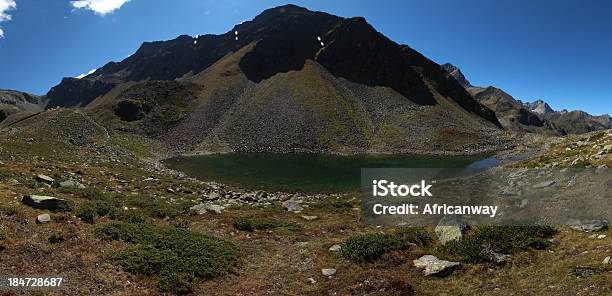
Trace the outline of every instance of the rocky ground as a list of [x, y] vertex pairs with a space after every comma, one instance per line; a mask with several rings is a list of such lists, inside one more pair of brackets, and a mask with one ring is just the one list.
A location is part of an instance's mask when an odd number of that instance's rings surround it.
[[[70, 114], [69, 123], [47, 111], [44, 125], [26, 121], [1, 131], [0, 140], [0, 275], [61, 275], [66, 281], [62, 290], [28, 291], [0, 290], [1, 295], [150, 295], [191, 291], [195, 295], [600, 295], [612, 294], [612, 276], [610, 264], [612, 232], [603, 223], [578, 230], [563, 226], [550, 230], [468, 228], [452, 223], [433, 229], [406, 229], [391, 227], [366, 227], [360, 223], [359, 194], [306, 196], [301, 194], [249, 192], [219, 184], [197, 181], [146, 162], [143, 158], [156, 155], [143, 139], [108, 132], [79, 113]], [[574, 137], [531, 139], [504, 157], [509, 162], [528, 157], [515, 165], [534, 167], [590, 166], [595, 168], [611, 165], [612, 130]], [[194, 279], [184, 272], [168, 275], [151, 258], [164, 262], [164, 255], [189, 254], [191, 245], [209, 247], [211, 242], [237, 251], [237, 256], [228, 253], [211, 261], [201, 257], [192, 265], [185, 263], [184, 268], [211, 267]], [[156, 229], [181, 238], [181, 243], [161, 245], [141, 237], [148, 229]], [[491, 240], [492, 235], [506, 244], [502, 247]], [[52, 196], [58, 200], [45, 200], [38, 196]], [[131, 227], [143, 230], [124, 234]], [[150, 253], [150, 245], [163, 253]], [[465, 238], [442, 245], [459, 236]], [[116, 226], [116, 234], [108, 229]], [[175, 261], [187, 261], [186, 256]]]

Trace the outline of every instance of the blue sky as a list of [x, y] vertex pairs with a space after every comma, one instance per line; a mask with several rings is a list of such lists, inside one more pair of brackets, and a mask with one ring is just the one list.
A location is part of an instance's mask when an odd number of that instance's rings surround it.
[[64, 76], [76, 76], [103, 65], [110, 60], [119, 61], [133, 53], [143, 41], [166, 40], [184, 34], [224, 33], [241, 21], [251, 19], [264, 9], [289, 3], [346, 17], [363, 16], [378, 30], [396, 42], [409, 45], [438, 63], [450, 62], [460, 67], [472, 84], [482, 86], [493, 85], [503, 89], [518, 99], [530, 101], [537, 99], [547, 100], [554, 109], [583, 109], [593, 114], [612, 113], [612, 1], [602, 0], [569, 1], [561, 0], [464, 1], [442, 0], [417, 1], [371, 0], [270, 1], [228, 0], [224, 1], [204, 0], [130, 0], [114, 11], [108, 10], [126, 0], [85, 0], [72, 3], [68, 0], [0, 0], [0, 28], [4, 35], [0, 40], [0, 87], [44, 94]]

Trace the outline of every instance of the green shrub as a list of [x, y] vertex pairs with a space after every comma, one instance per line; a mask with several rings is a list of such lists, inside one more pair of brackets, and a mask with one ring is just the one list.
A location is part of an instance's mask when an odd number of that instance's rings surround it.
[[146, 221], [146, 217], [142, 211], [140, 210], [130, 210], [114, 209], [110, 212], [109, 217], [114, 220], [124, 221], [130, 223], [145, 223]]
[[106, 199], [109, 197], [95, 187], [90, 187], [82, 189], [75, 187], [61, 187], [57, 189], [59, 192], [67, 194], [74, 194], [86, 199], [91, 200], [101, 200]]
[[539, 249], [544, 249], [550, 244], [547, 239], [556, 233], [555, 229], [549, 226], [484, 226], [476, 229], [471, 233], [460, 240], [448, 242], [444, 245], [438, 247], [436, 251], [443, 256], [456, 260], [478, 263], [491, 261], [490, 257], [485, 247], [488, 246], [497, 252], [505, 254], [510, 254], [530, 248]]
[[163, 292], [169, 292], [177, 294], [188, 293], [191, 289], [191, 284], [194, 278], [210, 278], [226, 274], [237, 261], [239, 253], [238, 247], [228, 241], [203, 234], [175, 228], [158, 226], [147, 224], [135, 224], [120, 222], [110, 222], [97, 226], [95, 231], [97, 238], [109, 240], [122, 240], [134, 245], [113, 257], [114, 262], [131, 272], [145, 274], [159, 274], [158, 288]]
[[77, 208], [76, 212], [76, 216], [80, 218], [81, 218], [82, 221], [89, 223], [94, 223], [95, 218], [97, 217], [97, 213], [96, 208], [94, 204], [89, 202], [87, 202], [82, 204]]
[[56, 208], [55, 212], [66, 213], [72, 212], [74, 210], [75, 206], [74, 202], [72, 200], [66, 199], [66, 202], [62, 203], [59, 204], [57, 210]]
[[163, 267], [171, 264], [175, 261], [179, 259], [176, 253], [171, 250], [158, 249], [150, 245], [135, 245], [129, 247], [124, 251], [113, 257], [113, 260], [127, 271], [146, 275], [159, 274]]
[[7, 216], [13, 216], [20, 212], [21, 209], [19, 205], [17, 204], [12, 203], [10, 204], [0, 205], [0, 213], [2, 213]]
[[415, 244], [422, 247], [429, 246], [433, 240], [432, 235], [424, 229], [414, 228], [399, 228], [391, 234], [374, 233], [362, 234], [350, 237], [345, 241], [341, 250], [344, 257], [353, 261], [360, 262], [372, 262], [378, 259], [385, 254], [392, 251], [406, 249]]
[[157, 206], [151, 209], [150, 212], [150, 216], [156, 218], [163, 219], [167, 217], [169, 218], [173, 218], [179, 215], [179, 210], [165, 203], [162, 203]]
[[104, 216], [109, 215], [113, 208], [113, 206], [110, 202], [103, 200], [96, 200], [92, 202], [96, 210], [96, 213], [100, 216]]
[[169, 204], [167, 201], [148, 196], [131, 196], [125, 200], [125, 204], [129, 207], [135, 207], [141, 209], [144, 215], [149, 217], [161, 219], [168, 217], [169, 218], [174, 218], [183, 212], [185, 212], [196, 203], [189, 201], [176, 201], [175, 203]]
[[192, 292], [192, 288], [195, 277], [187, 273], [175, 272], [169, 271], [165, 271], [160, 274], [159, 280], [157, 286], [158, 290], [163, 293], [172, 293], [178, 295], [184, 295], [188, 294]]
[[261, 230], [277, 228], [283, 228], [289, 230], [296, 230], [300, 227], [291, 223], [286, 223], [274, 220], [262, 218], [236, 218], [234, 221], [234, 225], [238, 230], [247, 231]]
[[353, 209], [353, 205], [350, 201], [346, 200], [333, 199], [329, 198], [331, 199], [324, 199], [312, 205], [313, 210], [314, 209], [318, 209], [329, 210], [336, 212], [345, 212]]

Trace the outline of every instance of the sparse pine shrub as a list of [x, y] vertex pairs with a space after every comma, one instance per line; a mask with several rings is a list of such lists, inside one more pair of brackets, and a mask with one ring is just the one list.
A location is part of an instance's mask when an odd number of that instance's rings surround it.
[[485, 226], [477, 228], [470, 234], [460, 240], [449, 242], [437, 248], [436, 252], [442, 256], [455, 260], [478, 263], [491, 261], [490, 257], [485, 246], [492, 248], [497, 252], [505, 254], [511, 254], [531, 248], [538, 249], [543, 249], [549, 246], [550, 242], [546, 239], [557, 233], [555, 229], [549, 226]]
[[65, 239], [61, 233], [54, 233], [48, 238], [48, 242], [52, 244], [57, 244], [65, 241]]
[[97, 217], [97, 213], [96, 208], [94, 204], [89, 202], [87, 202], [82, 204], [77, 208], [76, 212], [76, 216], [80, 218], [83, 221], [88, 223], [93, 224], [96, 217]]
[[21, 210], [20, 206], [18, 204], [10, 203], [11, 204], [0, 205], [0, 213], [1, 213], [7, 216], [13, 216], [19, 213]]
[[178, 295], [185, 295], [191, 293], [195, 277], [188, 273], [176, 272], [168, 271], [164, 271], [160, 276], [157, 285], [158, 291], [165, 293], [170, 293]]
[[342, 255], [346, 258], [358, 262], [372, 262], [380, 258], [385, 254], [395, 250], [402, 250], [407, 249], [411, 246], [415, 245], [423, 247], [430, 245], [433, 240], [432, 235], [426, 230], [418, 228], [400, 228], [391, 234], [374, 233], [362, 234], [349, 237], [344, 243], [342, 249]]
[[8, 179], [12, 177], [12, 174], [9, 172], [4, 171], [0, 171], [0, 181], [3, 181]]
[[177, 294], [190, 293], [192, 283], [195, 278], [210, 278], [226, 274], [237, 261], [239, 253], [239, 248], [229, 241], [210, 236], [181, 229], [143, 224], [136, 224], [120, 222], [110, 222], [97, 226], [95, 231], [97, 238], [109, 240], [121, 240], [135, 245], [110, 258], [115, 262], [130, 272], [146, 274], [159, 274], [158, 288], [163, 292], [169, 292]]
[[97, 200], [93, 202], [94, 208], [95, 206], [96, 211], [99, 216], [104, 216], [109, 215], [113, 208], [112, 204], [110, 202], [103, 200]]
[[286, 223], [269, 219], [261, 218], [237, 218], [233, 221], [236, 229], [244, 231], [264, 230], [266, 229], [281, 228], [289, 230], [296, 230], [300, 227], [291, 223]]
[[72, 188], [73, 192], [86, 199], [93, 200], [102, 200], [106, 198], [107, 198], [106, 195], [95, 187], [88, 187], [84, 189], [82, 189]]
[[56, 208], [55, 212], [66, 213], [72, 212], [75, 208], [75, 205], [73, 201], [68, 199], [66, 199], [66, 201], [62, 203], [59, 204], [57, 210]]
[[142, 211], [140, 210], [124, 210], [115, 208], [109, 213], [109, 217], [114, 220], [124, 221], [130, 223], [145, 223], [146, 221], [146, 217]]
[[179, 218], [173, 221], [173, 223], [174, 227], [183, 229], [187, 229], [189, 225], [189, 221], [185, 219], [181, 218]]
[[419, 228], [402, 227], [395, 230], [392, 235], [395, 241], [401, 242], [401, 244], [408, 243], [412, 243], [422, 247], [431, 245], [434, 239], [432, 235], [427, 231], [423, 229]]
[[173, 218], [179, 215], [179, 211], [175, 208], [165, 203], [161, 203], [157, 207], [153, 207], [150, 211], [150, 216], [156, 218], [163, 219], [167, 217], [169, 218]]
[[318, 202], [312, 205], [313, 208], [318, 209], [330, 210], [336, 212], [345, 212], [350, 210], [353, 208], [353, 204], [350, 201], [346, 200], [333, 199], [329, 198], [331, 199], [325, 199]]
[[140, 274], [148, 275], [160, 273], [163, 267], [172, 264], [173, 261], [179, 260], [176, 253], [171, 250], [158, 249], [150, 245], [136, 245], [128, 247], [128, 248], [112, 258], [114, 262], [123, 267], [127, 271]]

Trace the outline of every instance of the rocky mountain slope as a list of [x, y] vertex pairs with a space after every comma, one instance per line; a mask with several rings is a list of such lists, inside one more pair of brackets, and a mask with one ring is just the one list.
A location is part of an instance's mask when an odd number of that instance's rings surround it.
[[484, 87], [473, 86], [465, 77], [459, 68], [449, 63], [442, 64], [442, 68], [450, 74], [479, 102], [495, 112], [500, 122], [506, 129], [521, 132], [532, 132], [555, 135], [580, 134], [600, 130], [612, 128], [612, 122], [609, 115], [593, 116], [583, 111], [562, 111], [558, 112], [552, 109], [547, 103], [542, 100], [524, 103], [514, 98], [502, 90], [492, 86]]
[[21, 112], [34, 112], [41, 111], [44, 107], [45, 101], [43, 97], [38, 96], [22, 92], [11, 90], [0, 90], [0, 122], [4, 121], [8, 117], [14, 114]]
[[476, 102], [465, 89], [438, 65], [406, 45], [399, 45], [378, 32], [362, 18], [343, 18], [290, 5], [268, 9], [254, 19], [235, 26], [232, 30], [222, 35], [180, 36], [174, 40], [144, 43], [135, 54], [118, 63], [111, 62], [82, 79], [66, 78], [48, 93], [49, 107], [83, 107], [98, 120], [111, 129], [140, 134], [159, 141], [171, 150], [181, 152], [258, 151], [283, 152], [403, 152], [426, 151], [460, 153], [493, 150], [507, 145], [500, 132], [501, 125], [493, 112]]

